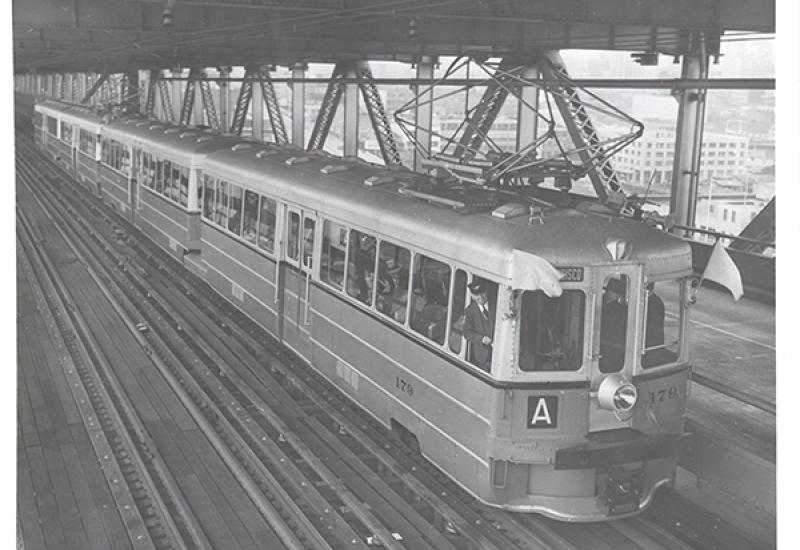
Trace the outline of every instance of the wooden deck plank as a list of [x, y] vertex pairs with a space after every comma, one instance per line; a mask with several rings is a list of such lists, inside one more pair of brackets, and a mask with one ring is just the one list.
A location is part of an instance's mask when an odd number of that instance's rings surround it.
[[[212, 474], [203, 467], [204, 460], [197, 456], [194, 450], [186, 439], [184, 431], [178, 429], [174, 422], [166, 422], [159, 426], [154, 426], [151, 434], [166, 462], [168, 462], [175, 478], [185, 495], [207, 536], [214, 546], [222, 548], [232, 540], [236, 541], [237, 547], [245, 548], [258, 547], [257, 541], [248, 536], [242, 536], [240, 527], [235, 520], [232, 524], [225, 496], [217, 490]], [[211, 454], [216, 457], [216, 452], [212, 448]], [[173, 464], [179, 465], [173, 469]], [[239, 542], [244, 538], [244, 543]]]
[[69, 477], [76, 503], [77, 512], [82, 522], [87, 538], [88, 550], [104, 550], [112, 547], [99, 516], [97, 505], [92, 495], [84, 468], [93, 466], [83, 464], [75, 447], [71, 446], [61, 450], [66, 470]]
[[[255, 535], [267, 529], [275, 536], [265, 519], [261, 514], [222, 461], [204, 434], [198, 431], [184, 433], [186, 440], [194, 451], [196, 456], [202, 460], [202, 468], [209, 474], [202, 480], [214, 481], [213, 485], [209, 483], [204, 484], [216, 502], [223, 498], [230, 507], [230, 512], [235, 515], [236, 521], [229, 517], [227, 508], [222, 511], [232, 524], [241, 524], [248, 533], [258, 541]], [[195, 468], [198, 472], [201, 467], [199, 463]]]
[[48, 474], [44, 451], [41, 447], [31, 447], [26, 449], [37, 507], [47, 548], [65, 548], [67, 541], [59, 515], [59, 511], [50, 478]]
[[[18, 427], [19, 428], [23, 446], [32, 446], [40, 444], [38, 431], [36, 425], [33, 411], [28, 391], [27, 384], [23, 370], [29, 368], [29, 364], [24, 358], [19, 360], [17, 375], [17, 413]], [[23, 351], [20, 345], [17, 352], [26, 353], [28, 351]]]
[[108, 483], [101, 469], [88, 435], [82, 426], [73, 428], [73, 437], [78, 458], [83, 468], [88, 487], [99, 513], [99, 518], [104, 528], [106, 535], [110, 542], [110, 548], [124, 550], [132, 549], [127, 532], [117, 511], [115, 502], [109, 488]]
[[96, 340], [101, 347], [106, 364], [113, 366], [114, 372], [140, 417], [143, 422], [160, 419], [159, 414], [153, 405], [149, 396], [131, 373], [135, 370], [141, 368], [141, 364], [149, 361], [143, 358], [142, 350], [122, 322], [102, 295], [97, 292], [93, 297], [91, 293], [81, 292], [85, 301], [81, 307], [81, 311]]
[[45, 461], [50, 478], [59, 518], [65, 532], [68, 548], [85, 548], [89, 545], [80, 517], [72, 485], [63, 462], [62, 453], [66, 449], [72, 448], [72, 445], [52, 445], [48, 444], [43, 446]]
[[30, 467], [27, 461], [27, 455], [22, 450], [22, 459], [18, 459], [17, 468], [17, 516], [20, 522], [25, 542], [27, 548], [44, 548], [45, 541], [38, 510]]

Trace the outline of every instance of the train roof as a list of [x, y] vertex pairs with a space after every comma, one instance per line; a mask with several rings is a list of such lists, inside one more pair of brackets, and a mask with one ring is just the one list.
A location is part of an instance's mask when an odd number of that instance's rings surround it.
[[47, 115], [55, 117], [74, 125], [77, 125], [96, 134], [98, 134], [103, 123], [102, 115], [89, 106], [68, 103], [52, 100], [44, 100], [36, 103], [34, 109]]
[[286, 200], [366, 230], [371, 229], [390, 239], [408, 243], [439, 256], [450, 258], [497, 278], [512, 277], [512, 262], [521, 262], [526, 255], [538, 256], [557, 266], [588, 265], [608, 265], [610, 261], [608, 248], [610, 241], [627, 242], [624, 262], [645, 263], [646, 274], [657, 278], [690, 274], [691, 270], [691, 248], [683, 240], [640, 222], [594, 211], [590, 208], [544, 208], [531, 219], [527, 213], [510, 219], [498, 219], [490, 211], [467, 213], [407, 196], [403, 191], [409, 183], [427, 178], [404, 169], [397, 170], [300, 150], [260, 144], [247, 147], [226, 148], [209, 155], [205, 166], [209, 173]]
[[101, 131], [102, 135], [126, 143], [133, 144], [149, 152], [157, 152], [160, 156], [188, 167], [199, 168], [205, 155], [218, 149], [230, 147], [246, 140], [233, 136], [225, 136], [207, 129], [182, 126], [140, 116], [125, 116], [109, 122]]

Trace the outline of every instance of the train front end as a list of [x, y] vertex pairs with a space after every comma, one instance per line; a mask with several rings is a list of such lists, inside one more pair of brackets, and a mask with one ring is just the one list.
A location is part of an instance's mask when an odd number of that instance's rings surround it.
[[690, 247], [681, 240], [633, 221], [616, 219], [611, 231], [600, 232], [591, 221], [579, 225], [569, 239], [562, 239], [559, 250], [514, 251], [514, 273], [529, 272], [541, 258], [550, 257], [561, 275], [560, 289], [536, 288], [535, 278], [512, 284], [498, 301], [499, 312], [507, 322], [500, 326], [496, 340], [501, 367], [499, 373], [508, 383], [505, 389], [496, 392], [493, 431], [489, 444], [488, 500], [508, 510], [539, 513], [566, 521], [595, 521], [635, 514], [648, 506], [658, 488], [673, 483], [678, 457], [687, 444], [683, 420], [690, 373], [686, 355], [687, 314], [694, 297]]

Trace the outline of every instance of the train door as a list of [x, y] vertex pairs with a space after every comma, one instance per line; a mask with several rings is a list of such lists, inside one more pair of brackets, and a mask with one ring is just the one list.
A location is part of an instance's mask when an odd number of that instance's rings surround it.
[[311, 360], [311, 323], [310, 300], [316, 226], [316, 214], [299, 208], [287, 206], [283, 224], [283, 256], [281, 283], [282, 341], [306, 359]]
[[[597, 358], [592, 367], [592, 389], [597, 390], [606, 379], [631, 381], [636, 361], [636, 351], [640, 346], [638, 331], [636, 329], [637, 318], [639, 314], [642, 271], [638, 266], [620, 266], [615, 269], [601, 269], [596, 273], [599, 286], [595, 309], [593, 336], [595, 340], [593, 348]], [[598, 408], [590, 417], [590, 431], [594, 431], [623, 428], [627, 426], [630, 416]]]

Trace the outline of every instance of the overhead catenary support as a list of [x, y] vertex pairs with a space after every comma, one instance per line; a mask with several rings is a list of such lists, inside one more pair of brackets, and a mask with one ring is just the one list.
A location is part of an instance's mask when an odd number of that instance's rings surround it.
[[510, 88], [516, 86], [516, 80], [506, 73], [512, 66], [505, 57], [498, 67], [495, 76], [487, 86], [481, 99], [465, 121], [465, 127], [453, 154], [463, 162], [472, 160], [484, 142], [498, 114], [510, 92]]
[[121, 102], [127, 112], [133, 113], [137, 113], [141, 112], [140, 105], [140, 88], [138, 71], [133, 70], [125, 73], [123, 77], [122, 84]]
[[544, 56], [545, 61], [542, 65], [542, 71], [546, 79], [557, 79], [562, 83], [554, 88], [556, 92], [553, 97], [559, 111], [574, 145], [578, 150], [578, 154], [583, 162], [593, 162], [593, 166], [587, 173], [600, 200], [605, 202], [614, 194], [621, 196], [621, 186], [620, 181], [610, 162], [610, 157], [605, 154], [598, 135], [587, 110], [578, 93], [578, 89], [570, 83], [568, 72], [559, 52], [550, 50]]
[[[419, 86], [416, 86], [415, 92], [418, 98], [414, 112], [415, 116], [415, 139], [423, 151], [431, 151], [432, 143], [433, 87], [431, 86], [429, 91], [425, 93], [420, 93]], [[417, 79], [423, 79], [432, 80], [434, 75], [434, 70], [436, 62], [435, 58], [428, 56], [424, 56], [417, 62]], [[414, 170], [418, 172], [424, 172], [423, 161], [425, 158], [417, 146], [414, 150]]]
[[302, 63], [295, 63], [292, 67], [292, 78], [294, 79], [291, 85], [292, 99], [292, 144], [300, 148], [304, 147], [305, 141], [305, 84], [301, 81], [305, 76], [307, 65]]
[[[676, 92], [679, 105], [673, 166], [673, 176], [670, 206], [670, 213], [674, 216], [676, 224], [690, 227], [694, 225], [696, 208], [696, 202], [699, 183], [702, 146], [702, 139], [705, 115], [706, 93], [704, 89], [686, 90]], [[691, 53], [683, 55], [682, 78], [702, 79], [708, 77], [708, 56], [704, 47], [702, 35], [697, 34], [693, 37], [695, 42]]]

